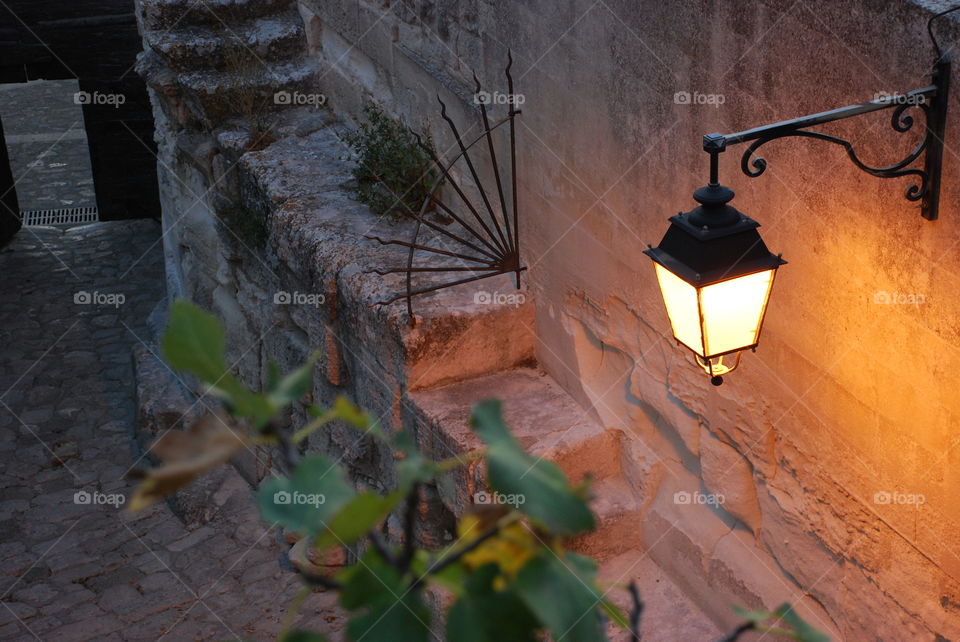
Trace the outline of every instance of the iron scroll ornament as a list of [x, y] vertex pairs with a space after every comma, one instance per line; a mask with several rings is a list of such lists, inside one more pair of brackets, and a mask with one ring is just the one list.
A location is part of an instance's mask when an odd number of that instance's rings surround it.
[[[374, 270], [378, 275], [405, 274], [405, 292], [375, 303], [384, 306], [402, 299], [406, 300], [408, 323], [412, 328], [416, 323], [412, 302], [413, 297], [504, 274], [513, 274], [517, 289], [521, 287], [520, 275], [526, 268], [520, 261], [517, 190], [515, 117], [521, 114], [514, 99], [514, 82], [511, 74], [512, 56], [508, 51], [508, 63], [505, 69], [508, 89], [508, 110], [506, 116], [491, 124], [486, 100], [478, 99], [483, 128], [479, 135], [465, 143], [456, 124], [447, 113], [447, 106], [438, 95], [437, 99], [441, 107], [441, 116], [450, 129], [459, 152], [446, 162], [442, 161], [433, 149], [417, 136], [417, 143], [440, 172], [417, 214], [413, 214], [415, 224], [411, 240], [386, 240], [376, 236], [365, 237], [384, 245], [398, 245], [408, 248], [406, 266]], [[484, 139], [496, 187], [500, 215], [493, 205], [470, 155], [470, 150]], [[509, 209], [492, 134], [504, 125], [508, 126], [510, 157], [509, 167], [511, 188]], [[462, 158], [481, 197], [483, 214], [466, 193], [450, 171]], [[471, 276], [441, 283], [414, 287], [413, 278], [415, 274], [471, 274]], [[437, 190], [443, 181], [451, 187], [469, 214], [460, 214], [437, 196]], [[414, 266], [416, 251], [457, 259], [461, 264]], [[441, 237], [462, 247], [452, 249], [435, 248], [420, 241], [424, 226], [437, 233]], [[434, 206], [459, 225], [465, 234], [461, 235], [429, 219], [426, 213]], [[474, 75], [475, 97], [485, 96], [478, 78]]]
[[[860, 159], [852, 142], [839, 137], [811, 131], [799, 130], [792, 133], [774, 137], [764, 137], [753, 142], [743, 153], [741, 160], [741, 169], [748, 177], [758, 177], [765, 171], [767, 164], [765, 159], [755, 155], [759, 148], [769, 142], [786, 136], [805, 137], [830, 142], [844, 147], [850, 160], [863, 171], [877, 178], [894, 178], [908, 176], [917, 176], [919, 184], [912, 184], [907, 187], [905, 197], [911, 201], [918, 201], [927, 193], [929, 185], [929, 176], [923, 169], [907, 167], [920, 157], [927, 147], [929, 138], [925, 136], [915, 147], [913, 151], [900, 161], [890, 165], [879, 167], [869, 165]], [[927, 115], [928, 109], [925, 103], [913, 104], [906, 103], [897, 108], [892, 117], [892, 128], [901, 133], [911, 130], [913, 123], [913, 117], [902, 113], [907, 107], [919, 107]]]
[[[938, 218], [939, 198], [947, 104], [949, 96], [950, 61], [942, 57], [933, 67], [933, 84], [906, 93], [883, 97], [870, 101], [760, 127], [732, 134], [708, 134], [704, 136], [703, 150], [711, 154], [711, 183], [717, 183], [717, 155], [732, 144], [752, 141], [742, 154], [740, 161], [741, 170], [746, 176], [754, 178], [763, 174], [767, 167], [767, 160], [755, 155], [759, 148], [772, 141], [788, 137], [802, 137], [825, 141], [844, 147], [849, 159], [862, 171], [879, 178], [915, 177], [915, 182], [907, 187], [904, 197], [911, 202], [921, 201], [921, 215], [930, 221]], [[839, 137], [809, 130], [810, 127], [885, 109], [893, 109], [890, 124], [897, 133], [906, 133], [914, 127], [915, 117], [905, 112], [911, 108], [918, 108], [923, 112], [925, 121], [925, 134], [911, 152], [899, 161], [885, 166], [871, 166], [860, 159], [852, 142]], [[924, 155], [923, 167], [909, 167]]]

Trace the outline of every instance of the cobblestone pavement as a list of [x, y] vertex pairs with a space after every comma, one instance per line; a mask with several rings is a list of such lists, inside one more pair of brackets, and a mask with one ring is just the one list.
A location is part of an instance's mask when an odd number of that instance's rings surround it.
[[96, 201], [91, 164], [81, 105], [75, 102], [75, 96], [79, 90], [78, 81], [73, 79], [0, 85], [0, 110], [20, 207], [25, 210], [69, 208], [96, 206]]
[[[131, 349], [148, 335], [146, 318], [163, 293], [162, 259], [158, 225], [151, 221], [101, 223], [68, 229], [26, 228], [0, 254], [0, 432], [0, 640], [139, 640], [270, 639], [279, 628], [285, 606], [299, 586], [297, 578], [277, 565], [281, 550], [274, 532], [256, 518], [249, 487], [233, 472], [214, 495], [213, 519], [201, 526], [186, 526], [162, 503], [133, 516], [117, 504], [133, 490], [125, 475], [135, 462], [131, 438], [135, 414]], [[332, 594], [315, 593], [306, 601], [299, 624], [317, 629], [339, 629]]]

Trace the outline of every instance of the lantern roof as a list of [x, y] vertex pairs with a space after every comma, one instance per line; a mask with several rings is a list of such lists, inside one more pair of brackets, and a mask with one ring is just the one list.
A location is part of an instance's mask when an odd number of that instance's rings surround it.
[[733, 191], [722, 185], [711, 184], [697, 190], [693, 197], [701, 204], [690, 211], [670, 217], [671, 224], [658, 247], [648, 249], [644, 253], [684, 280], [697, 288], [779, 266], [785, 263], [779, 256], [770, 253], [757, 231], [758, 223], [727, 203], [735, 196]]

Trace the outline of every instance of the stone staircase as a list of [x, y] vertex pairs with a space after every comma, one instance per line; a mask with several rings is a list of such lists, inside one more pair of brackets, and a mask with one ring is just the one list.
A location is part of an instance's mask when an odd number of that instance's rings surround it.
[[[419, 444], [437, 459], [468, 453], [483, 446], [468, 426], [470, 408], [475, 402], [495, 396], [502, 401], [506, 423], [529, 453], [557, 463], [573, 483], [589, 477], [591, 481], [592, 506], [598, 522], [595, 532], [570, 540], [568, 548], [596, 559], [601, 564], [600, 581], [611, 599], [623, 609], [630, 610], [631, 602], [625, 587], [631, 580], [636, 581], [646, 608], [642, 628], [644, 639], [669, 640], [708, 640], [719, 636], [719, 630], [648, 555], [640, 550], [643, 545], [641, 534], [646, 498], [628, 482], [621, 468], [621, 432], [598, 425], [550, 376], [535, 368], [516, 368], [410, 394]], [[481, 467], [475, 465], [456, 471], [456, 483], [440, 487], [442, 503], [458, 517], [473, 505], [473, 494], [485, 489]], [[611, 630], [614, 639], [629, 639], [625, 634]]]
[[233, 61], [229, 58], [234, 48], [247, 48], [249, 56], [277, 62], [296, 59], [303, 54], [305, 36], [302, 22], [297, 12], [291, 9], [286, 9], [277, 14], [254, 18], [240, 23], [231, 28], [219, 24], [198, 26], [173, 31], [167, 30], [153, 30], [145, 33], [146, 41], [153, 51], [160, 55], [170, 68], [179, 71], [194, 71], [201, 65], [209, 69], [225, 70]]
[[176, 119], [201, 128], [210, 129], [228, 120], [258, 121], [295, 104], [282, 96], [309, 92], [316, 87], [318, 64], [306, 56], [306, 40], [302, 21], [294, 3], [288, 0], [143, 0], [140, 16], [146, 50], [140, 57], [138, 70], [150, 86], [185, 108]]

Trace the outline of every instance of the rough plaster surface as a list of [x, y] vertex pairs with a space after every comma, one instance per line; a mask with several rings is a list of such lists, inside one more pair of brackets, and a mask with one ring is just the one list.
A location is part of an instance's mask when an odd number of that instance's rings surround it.
[[[955, 154], [947, 152], [941, 221], [925, 222], [903, 198], [904, 180], [881, 181], [857, 172], [838, 149], [803, 140], [783, 140], [763, 149], [770, 167], [759, 180], [741, 176], [735, 148], [721, 159], [721, 178], [739, 192], [734, 204], [761, 221], [766, 244], [789, 260], [778, 279], [760, 347], [721, 388], [712, 388], [684, 351], [673, 345], [653, 274], [640, 249], [659, 240], [669, 215], [691, 206], [690, 192], [707, 179], [699, 138], [708, 131], [732, 131], [924, 85], [932, 54], [923, 29], [933, 7], [906, 2], [598, 2], [493, 4], [481, 1], [385, 3], [356, 0], [301, 0], [304, 39], [295, 68], [319, 70], [312, 81], [338, 117], [351, 121], [371, 99], [435, 136], [440, 150], [451, 145], [435, 105], [439, 93], [458, 122], [477, 118], [471, 74], [500, 91], [507, 46], [513, 49], [517, 87], [525, 98], [519, 129], [521, 228], [532, 302], [521, 311], [497, 311], [487, 324], [465, 300], [438, 297], [422, 306], [423, 330], [404, 331], [399, 309], [367, 306], [396, 284], [370, 280], [362, 270], [390, 253], [354, 242], [369, 227], [357, 205], [339, 195], [347, 169], [333, 160], [344, 153], [332, 131], [302, 132], [291, 117], [293, 136], [241, 157], [224, 133], [217, 144], [184, 144], [212, 107], [185, 94], [199, 90], [189, 77], [174, 91], [168, 68], [154, 69], [152, 87], [171, 176], [161, 174], [166, 216], [190, 216], [174, 235], [179, 276], [187, 292], [229, 318], [239, 340], [260, 337], [253, 349], [237, 357], [253, 378], [276, 353], [295, 361], [317, 345], [334, 345], [317, 396], [345, 390], [397, 422], [418, 418], [452, 447], [469, 448], [422, 396], [457, 391], [456, 379], [492, 375], [535, 356], [538, 363], [589, 417], [604, 515], [621, 515], [589, 549], [602, 553], [611, 541], [648, 555], [721, 626], [732, 623], [729, 601], [772, 607], [789, 599], [818, 627], [845, 639], [948, 639], [960, 637], [957, 476], [958, 305], [955, 294], [960, 186]], [[828, 131], [855, 140], [869, 162], [886, 163], [909, 147], [909, 135], [894, 135], [883, 116], [833, 124]], [[264, 258], [239, 244], [218, 222], [218, 194], [271, 218], [271, 238]], [[375, 480], [381, 455], [334, 433], [313, 447], [351, 452], [358, 478]], [[270, 308], [276, 288], [326, 293], [335, 304], [318, 310]], [[198, 202], [215, 175], [240, 159], [240, 179], [229, 178]], [[432, 363], [439, 345], [457, 345], [459, 336], [472, 349]], [[946, 21], [937, 29], [944, 44], [960, 38], [956, 24]], [[286, 3], [265, 4], [254, 19], [285, 10]], [[960, 147], [960, 130], [948, 125], [947, 147]], [[299, 88], [312, 80], [284, 71], [281, 76]], [[505, 327], [517, 332], [508, 342], [496, 334]], [[690, 104], [675, 101], [676, 92], [690, 92]]]

